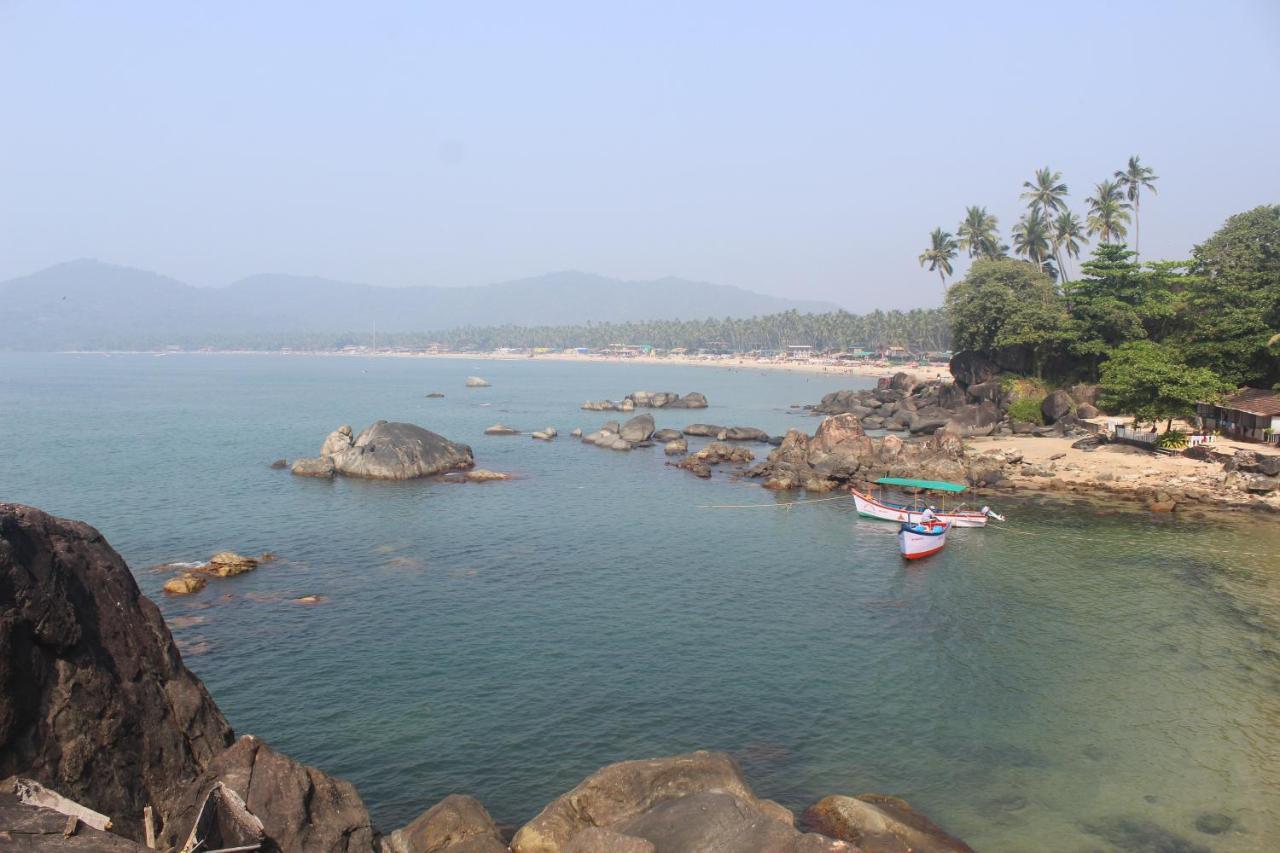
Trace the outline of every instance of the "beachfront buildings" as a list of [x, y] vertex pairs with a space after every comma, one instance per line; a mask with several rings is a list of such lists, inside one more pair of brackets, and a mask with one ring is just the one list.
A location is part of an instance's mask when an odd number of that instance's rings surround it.
[[1206, 431], [1220, 431], [1234, 438], [1280, 444], [1280, 392], [1255, 388], [1244, 388], [1215, 403], [1197, 403], [1197, 419], [1201, 428]]

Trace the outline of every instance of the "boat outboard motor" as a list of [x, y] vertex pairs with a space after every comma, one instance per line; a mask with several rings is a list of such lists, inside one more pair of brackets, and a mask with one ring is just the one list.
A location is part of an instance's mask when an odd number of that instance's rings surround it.
[[989, 507], [984, 505], [981, 510], [982, 514], [990, 518], [1003, 522], [1005, 518], [991, 510]]

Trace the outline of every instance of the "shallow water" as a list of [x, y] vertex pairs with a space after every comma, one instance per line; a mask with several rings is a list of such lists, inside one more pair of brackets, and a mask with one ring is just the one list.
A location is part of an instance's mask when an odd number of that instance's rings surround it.
[[[999, 529], [955, 531], [944, 553], [914, 566], [899, 560], [890, 525], [856, 518], [847, 500], [807, 503], [722, 476], [706, 483], [667, 466], [660, 447], [622, 454], [583, 445], [564, 435], [574, 426], [596, 427], [611, 415], [578, 411], [581, 402], [643, 389], [707, 392], [710, 410], [654, 413], [660, 428], [696, 421], [812, 430], [817, 421], [786, 408], [861, 380], [706, 368], [322, 357], [0, 355], [0, 497], [94, 523], [126, 557], [238, 733], [253, 732], [295, 757], [356, 782], [379, 827], [392, 829], [451, 791], [478, 795], [500, 822], [519, 823], [603, 763], [705, 747], [733, 751], [758, 792], [798, 809], [825, 794], [877, 791], [902, 795], [980, 850], [1273, 850], [1280, 842], [1280, 525], [1271, 519], [1247, 526], [1003, 500], [1010, 523]], [[305, 480], [266, 467], [273, 458], [311, 455], [338, 423], [361, 427], [378, 418], [412, 421], [474, 446], [479, 466], [520, 473], [520, 480], [482, 485]], [[165, 598], [158, 563], [200, 560], [224, 548], [281, 558], [188, 598]], [[552, 444], [480, 434], [497, 420], [525, 429], [558, 426], [563, 436]], [[1222, 813], [1233, 822], [1221, 835], [1196, 830], [1198, 817]], [[461, 387], [473, 372], [494, 382], [488, 390]]]

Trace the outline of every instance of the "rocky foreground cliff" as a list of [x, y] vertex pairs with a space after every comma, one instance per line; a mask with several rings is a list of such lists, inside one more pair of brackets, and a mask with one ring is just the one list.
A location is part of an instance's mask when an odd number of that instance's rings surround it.
[[[156, 848], [177, 851], [197, 837], [207, 849], [242, 831], [264, 850], [417, 853], [656, 853], [672, 851], [735, 853], [857, 851], [966, 851], [970, 850], [901, 800], [874, 795], [826, 797], [800, 815], [753, 792], [734, 760], [724, 753], [704, 752], [608, 765], [554, 801], [508, 838], [474, 797], [450, 795], [398, 830], [379, 832], [353, 785], [283, 755], [250, 734], [234, 739], [231, 728], [197, 677], [186, 669], [157, 608], [139, 590], [126, 564], [95, 529], [24, 506], [0, 503], [0, 778], [0, 840], [37, 850], [147, 850], [144, 811], [151, 811]], [[86, 808], [111, 821], [106, 832], [69, 816]], [[32, 802], [30, 780], [73, 803]]]

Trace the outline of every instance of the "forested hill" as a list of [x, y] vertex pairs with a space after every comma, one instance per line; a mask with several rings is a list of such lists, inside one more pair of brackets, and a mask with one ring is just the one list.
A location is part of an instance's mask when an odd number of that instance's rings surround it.
[[832, 312], [838, 306], [769, 296], [734, 287], [672, 278], [628, 282], [580, 272], [561, 272], [517, 281], [477, 287], [378, 287], [319, 278], [278, 275], [257, 275], [223, 288], [201, 288], [141, 270], [81, 259], [0, 284], [0, 350], [139, 349], [176, 345], [188, 347], [229, 347], [326, 346], [369, 342], [375, 327], [380, 338], [461, 327], [568, 326], [697, 317], [744, 318], [787, 311]]

